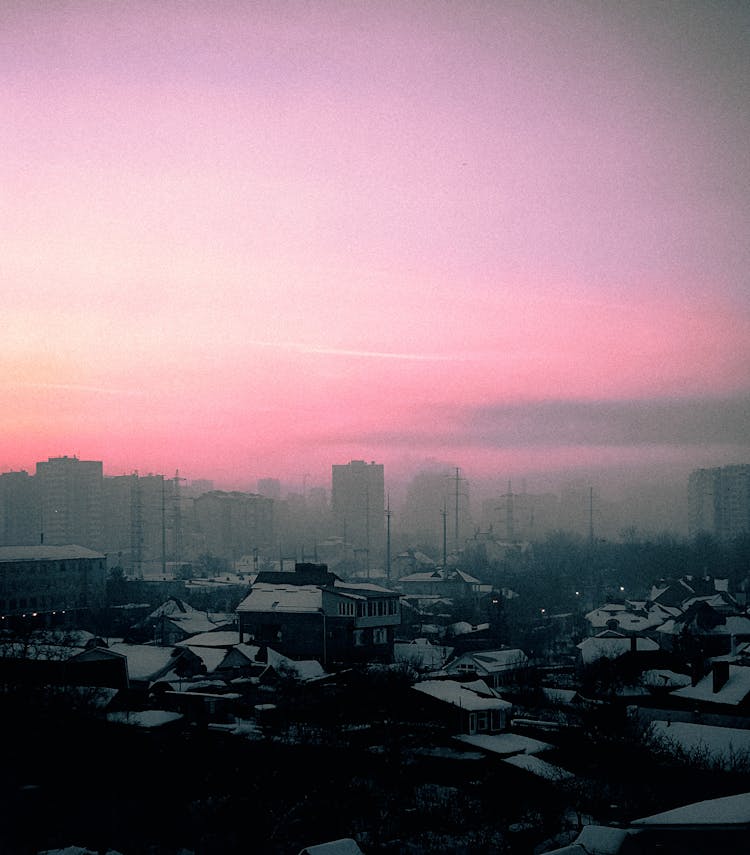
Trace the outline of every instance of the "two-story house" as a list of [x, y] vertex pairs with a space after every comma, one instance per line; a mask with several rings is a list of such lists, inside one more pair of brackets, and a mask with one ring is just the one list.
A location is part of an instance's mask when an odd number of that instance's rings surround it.
[[392, 662], [394, 655], [394, 633], [401, 620], [399, 594], [381, 586], [364, 582], [344, 582], [328, 571], [326, 565], [297, 564], [293, 572], [269, 574], [269, 582], [260, 574], [249, 595], [237, 606], [240, 640], [257, 645], [266, 645], [292, 658], [317, 659], [324, 665], [370, 661]]

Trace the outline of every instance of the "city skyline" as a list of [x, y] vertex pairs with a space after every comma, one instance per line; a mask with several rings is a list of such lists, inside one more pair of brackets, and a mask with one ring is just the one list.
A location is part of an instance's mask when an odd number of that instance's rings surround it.
[[750, 292], [748, 288], [750, 9], [740, 4], [563, 3], [367, 4], [71, 4], [7, 4], [0, 12], [3, 126], [3, 312], [0, 471], [20, 470], [58, 454], [105, 461], [109, 472], [182, 472], [232, 487], [272, 476], [289, 483], [328, 483], [331, 464], [361, 459], [383, 463], [390, 478], [406, 478], [432, 458], [459, 467], [475, 480], [605, 473], [684, 476], [693, 469], [750, 460]]

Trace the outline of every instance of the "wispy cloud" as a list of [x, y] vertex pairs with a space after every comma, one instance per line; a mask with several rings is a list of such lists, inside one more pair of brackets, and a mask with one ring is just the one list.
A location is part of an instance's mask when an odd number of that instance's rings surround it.
[[258, 340], [250, 340], [250, 344], [261, 347], [280, 349], [313, 355], [325, 355], [372, 359], [383, 359], [432, 362], [448, 362], [466, 358], [459, 355], [451, 354], [419, 353], [379, 351], [313, 346], [290, 342], [274, 342]]
[[22, 384], [5, 384], [1, 388], [10, 389], [37, 389], [59, 391], [91, 393], [118, 396], [141, 396], [145, 393], [139, 389], [123, 389], [107, 387], [102, 387], [79, 384], [53, 383], [26, 383]]

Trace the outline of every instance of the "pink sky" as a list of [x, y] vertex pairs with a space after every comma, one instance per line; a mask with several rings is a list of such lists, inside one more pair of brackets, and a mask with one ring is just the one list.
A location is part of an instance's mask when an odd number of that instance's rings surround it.
[[[750, 12], [744, 4], [640, 3], [239, 3], [37, 3], [18, 0], [0, 6], [0, 222], [2, 226], [0, 340], [0, 470], [33, 468], [36, 461], [64, 453], [104, 460], [107, 475], [141, 469], [246, 486], [260, 477], [327, 483], [332, 465], [357, 457], [382, 462], [394, 473], [438, 457], [479, 478], [602, 464], [743, 462], [750, 457], [750, 286], [750, 106]], [[644, 433], [600, 429], [615, 403], [617, 424], [648, 425]]]

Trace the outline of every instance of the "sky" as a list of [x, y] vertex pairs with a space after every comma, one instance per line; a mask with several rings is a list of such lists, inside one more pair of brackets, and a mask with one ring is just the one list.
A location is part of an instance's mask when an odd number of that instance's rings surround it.
[[418, 470], [425, 459], [446, 461], [473, 479], [594, 470], [665, 472], [750, 461], [750, 5], [740, 2], [330, 2], [46, 2], [0, 0], [0, 470], [33, 469], [37, 461], [65, 454], [104, 461], [105, 475], [150, 470], [239, 487], [270, 476], [292, 483], [330, 483], [331, 464], [363, 459], [385, 463], [387, 479]]

